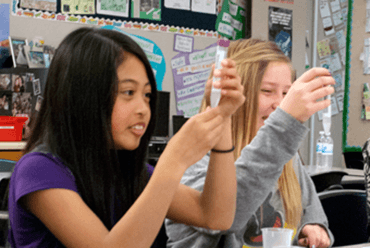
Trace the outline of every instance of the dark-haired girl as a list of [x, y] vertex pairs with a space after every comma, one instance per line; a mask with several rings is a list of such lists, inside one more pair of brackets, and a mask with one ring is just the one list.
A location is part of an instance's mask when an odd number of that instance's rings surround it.
[[[222, 88], [222, 98], [219, 106], [192, 117], [170, 141], [159, 159], [150, 180], [144, 161], [146, 151], [155, 121], [156, 85], [152, 69], [143, 51], [132, 39], [120, 32], [103, 29], [80, 28], [69, 34], [61, 43], [54, 57], [49, 70], [42, 104], [22, 157], [17, 163], [10, 181], [9, 198], [9, 215], [10, 223], [9, 240], [13, 247], [151, 247], [166, 217], [178, 222], [213, 229], [228, 229], [233, 222], [236, 202], [236, 178], [232, 152], [231, 125], [231, 115], [244, 101], [243, 88], [232, 60], [223, 60], [223, 69], [215, 71], [216, 76], [223, 78], [216, 87]], [[204, 192], [199, 192], [179, 183], [186, 169], [204, 156], [211, 149], [213, 149]]]

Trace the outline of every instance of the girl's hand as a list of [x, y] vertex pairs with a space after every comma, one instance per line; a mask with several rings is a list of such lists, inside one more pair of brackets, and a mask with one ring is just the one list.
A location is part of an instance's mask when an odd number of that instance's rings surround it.
[[186, 169], [193, 164], [201, 159], [209, 150], [215, 146], [222, 135], [224, 119], [219, 108], [212, 108], [208, 107], [205, 111], [191, 117], [170, 140], [165, 149], [161, 157], [165, 155], [176, 161], [177, 165], [175, 166], [182, 165]]
[[301, 246], [312, 247], [314, 244], [316, 248], [326, 248], [330, 246], [330, 240], [329, 236], [327, 232], [324, 228], [319, 225], [316, 225], [310, 224], [305, 226], [304, 226], [299, 236], [298, 244]]
[[331, 94], [335, 92], [333, 87], [324, 87], [326, 86], [335, 84], [335, 81], [328, 70], [324, 68], [313, 68], [306, 72], [293, 83], [292, 86], [283, 100], [280, 105], [280, 109], [281, 108], [295, 118], [303, 123], [309, 119], [313, 114], [320, 110], [327, 108], [331, 104], [330, 100], [326, 99], [327, 100], [318, 101], [319, 99]]
[[222, 79], [213, 83], [213, 86], [216, 88], [221, 89], [221, 98], [218, 107], [220, 108], [221, 112], [224, 117], [229, 117], [244, 103], [245, 99], [244, 92], [244, 88], [241, 83], [241, 79], [236, 69], [236, 63], [231, 59], [225, 59], [221, 61], [222, 68], [214, 71], [213, 76], [220, 78]]

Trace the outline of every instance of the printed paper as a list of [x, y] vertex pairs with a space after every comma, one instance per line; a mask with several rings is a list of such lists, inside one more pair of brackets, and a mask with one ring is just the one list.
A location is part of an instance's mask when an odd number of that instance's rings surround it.
[[192, 0], [191, 10], [195, 12], [198, 12], [212, 14], [216, 14], [216, 1], [214, 0]]
[[164, 2], [164, 6], [167, 8], [177, 9], [186, 10], [190, 10], [190, 0], [165, 0]]
[[338, 109], [341, 113], [343, 110], [344, 94], [344, 92], [339, 92], [341, 93], [337, 93], [336, 96], [336, 97], [338, 108]]
[[339, 11], [334, 13], [333, 14], [333, 21], [335, 26], [339, 26], [339, 25], [343, 24], [343, 17], [341, 11]]
[[194, 41], [194, 37], [184, 35], [176, 34], [175, 33], [174, 40], [174, 51], [183, 52], [192, 52], [193, 50]]
[[128, 1], [129, 0], [117, 0], [113, 1], [109, 0], [98, 0], [97, 3], [97, 13], [99, 14], [103, 14], [115, 16], [128, 17], [129, 10]]
[[335, 12], [340, 10], [341, 8], [339, 0], [332, 0], [330, 3], [331, 8], [332, 12]]
[[323, 22], [324, 31], [326, 36], [333, 34], [334, 34], [334, 29], [333, 24], [331, 18], [332, 17], [327, 17], [322, 20]]
[[318, 42], [317, 43], [317, 48], [319, 56], [320, 59], [327, 56], [331, 55], [331, 51], [329, 43], [330, 43], [330, 39], [325, 39], [323, 40], [322, 40]]
[[319, 6], [320, 10], [321, 18], [324, 18], [330, 16], [330, 12], [329, 5], [327, 0], [319, 0]]

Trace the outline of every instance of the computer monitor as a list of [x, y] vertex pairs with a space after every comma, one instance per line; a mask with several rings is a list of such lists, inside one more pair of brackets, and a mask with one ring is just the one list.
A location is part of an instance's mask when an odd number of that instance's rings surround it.
[[182, 115], [173, 115], [172, 118], [173, 131], [173, 135], [175, 135], [178, 131], [189, 118], [186, 118]]
[[169, 135], [169, 113], [170, 105], [169, 107], [170, 99], [170, 92], [161, 91], [157, 91], [157, 106], [156, 111], [157, 109], [156, 118], [156, 123], [154, 131], [152, 136], [155, 137], [168, 137]]

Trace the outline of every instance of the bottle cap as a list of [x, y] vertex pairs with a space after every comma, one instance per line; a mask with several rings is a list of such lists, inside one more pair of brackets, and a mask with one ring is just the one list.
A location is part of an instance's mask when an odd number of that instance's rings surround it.
[[217, 41], [217, 45], [223, 47], [229, 47], [230, 41], [228, 39], [224, 39], [222, 38]]

